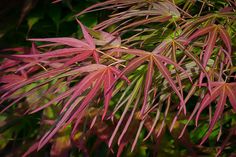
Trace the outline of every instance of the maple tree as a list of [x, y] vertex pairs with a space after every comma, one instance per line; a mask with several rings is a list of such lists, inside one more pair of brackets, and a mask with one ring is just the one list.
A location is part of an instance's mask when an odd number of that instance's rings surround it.
[[[45, 114], [49, 109], [55, 110], [55, 116], [53, 121], [23, 156], [27, 156], [42, 149], [51, 142], [52, 148], [51, 154], [68, 155], [68, 149], [74, 145], [86, 156], [90, 155], [87, 143], [94, 134], [97, 138], [91, 150], [96, 149], [100, 143], [105, 142], [110, 151], [121, 157], [126, 145], [130, 151], [135, 151], [136, 147], [149, 139], [155, 143], [160, 144], [161, 139], [165, 137], [165, 133], [169, 132], [174, 139], [184, 145], [190, 154], [197, 156], [197, 152], [193, 149], [208, 148], [207, 142], [218, 140], [219, 145], [211, 153], [219, 156], [227, 145], [233, 145], [229, 138], [235, 135], [236, 90], [235, 45], [235, 33], [236, 21], [235, 11], [236, 1], [226, 1], [221, 5], [214, 1], [202, 2], [200, 10], [193, 5], [199, 2], [187, 1], [154, 1], [138, 0], [132, 1], [122, 0], [118, 1], [108, 0], [91, 6], [74, 16], [84, 37], [80, 39], [73, 37], [35, 38], [27, 39], [32, 42], [32, 48], [11, 48], [2, 50], [1, 56], [3, 60], [0, 67], [1, 71], [0, 84], [1, 98], [0, 102], [3, 106], [2, 113], [14, 107], [22, 106], [23, 113], [28, 115], [39, 113]], [[112, 14], [92, 28], [87, 27], [79, 20], [82, 15], [92, 12], [97, 12], [103, 10], [112, 10]], [[190, 135], [199, 129], [207, 123], [207, 129], [196, 144], [190, 140]], [[67, 142], [65, 151], [57, 152], [63, 140]], [[69, 132], [69, 133], [60, 141], [60, 133]], [[222, 121], [228, 116], [233, 117], [227, 122]], [[191, 128], [195, 118], [195, 130]], [[211, 136], [216, 130], [217, 136]], [[209, 108], [209, 113], [204, 112]], [[228, 129], [221, 127], [226, 125]], [[154, 152], [155, 148], [150, 148]], [[53, 1], [57, 3], [61, 1]], [[7, 53], [11, 51], [15, 53]]]

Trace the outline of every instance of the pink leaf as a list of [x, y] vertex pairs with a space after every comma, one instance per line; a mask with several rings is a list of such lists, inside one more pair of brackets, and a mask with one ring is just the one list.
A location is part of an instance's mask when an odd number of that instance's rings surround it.
[[64, 49], [60, 49], [46, 52], [40, 54], [36, 54], [20, 55], [13, 55], [11, 56], [26, 58], [40, 57], [44, 57], [48, 59], [50, 58], [57, 57], [68, 56], [72, 55], [76, 53], [82, 53], [87, 49], [81, 48], [62, 48]]
[[171, 75], [167, 68], [165, 67], [163, 63], [156, 58], [154, 58], [154, 61], [156, 65], [162, 74], [165, 78], [170, 84], [170, 85], [175, 92], [178, 96], [180, 99], [182, 106], [184, 103], [184, 101], [182, 96], [175, 84], [171, 77]]
[[148, 68], [146, 76], [144, 91], [144, 96], [143, 105], [141, 111], [142, 115], [146, 110], [147, 108], [147, 104], [148, 94], [149, 90], [152, 83], [152, 77], [154, 69], [153, 68], [153, 58], [151, 58], [148, 65]]
[[201, 113], [217, 96], [219, 96], [220, 93], [222, 88], [222, 84], [221, 86], [218, 86], [213, 89], [211, 94], [207, 93], [203, 99], [202, 101], [199, 109], [196, 116], [196, 126], [198, 121], [198, 120]]
[[104, 119], [108, 109], [110, 100], [112, 96], [112, 90], [109, 90], [109, 87], [110, 89], [112, 83], [115, 79], [110, 69], [108, 67], [107, 72], [107, 73], [104, 77], [104, 100], [105, 98], [104, 103], [104, 111], [102, 116], [102, 120]]
[[160, 60], [169, 64], [170, 64], [174, 65], [177, 69], [181, 70], [189, 79], [192, 83], [192, 80], [189, 74], [187, 74], [189, 73], [185, 71], [187, 70], [185, 70], [180, 66], [178, 66], [180, 65], [176, 63], [170, 59], [164, 56], [158, 54], [154, 55]]
[[210, 32], [215, 28], [215, 25], [211, 25], [209, 26], [208, 26], [204, 28], [198, 30], [190, 36], [185, 44], [186, 45], [190, 43], [188, 42], [190, 42], [197, 37], [201, 36]]
[[203, 138], [200, 144], [201, 145], [205, 142], [210, 135], [217, 121], [221, 115], [224, 109], [224, 106], [226, 102], [226, 93], [225, 86], [223, 86], [223, 88], [221, 92], [220, 98], [217, 104], [216, 109], [214, 113], [214, 115], [210, 124], [208, 131], [204, 137]]
[[90, 48], [95, 49], [96, 47], [95, 48], [95, 44], [93, 40], [93, 39], [88, 32], [86, 27], [77, 19], [76, 20], [79, 24], [82, 30], [84, 37], [88, 44], [89, 44]]
[[223, 27], [219, 27], [219, 32], [222, 39], [224, 43], [228, 50], [228, 52], [230, 55], [232, 50], [231, 47], [231, 41], [230, 37], [228, 33]]
[[218, 32], [217, 34], [217, 28], [215, 28], [214, 31], [210, 32], [208, 39], [206, 48], [204, 54], [203, 60], [203, 64], [204, 68], [206, 66], [209, 59], [212, 53], [215, 46], [217, 36]]
[[79, 48], [83, 47], [86, 48], [90, 48], [90, 46], [86, 43], [74, 38], [65, 37], [62, 37], [58, 38], [43, 38], [33, 39], [29, 39], [27, 40], [34, 41], [40, 41], [51, 42], [63, 44], [74, 47]]

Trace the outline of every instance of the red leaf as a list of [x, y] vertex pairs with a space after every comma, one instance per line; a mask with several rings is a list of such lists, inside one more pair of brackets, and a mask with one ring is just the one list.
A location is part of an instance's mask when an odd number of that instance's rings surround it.
[[90, 48], [95, 49], [95, 44], [93, 40], [93, 39], [88, 32], [87, 28], [77, 19], [76, 20], [79, 24], [82, 30], [84, 37], [88, 44], [89, 44]]
[[224, 89], [221, 89], [221, 93], [220, 98], [217, 104], [216, 109], [214, 113], [214, 115], [210, 124], [208, 131], [204, 137], [203, 138], [200, 144], [201, 145], [205, 142], [210, 135], [217, 121], [221, 115], [224, 109], [224, 104], [225, 106], [227, 96], [226, 93], [226, 88], [225, 90], [226, 86], [225, 88], [224, 84], [222, 88]]
[[34, 41], [40, 41], [51, 42], [63, 44], [74, 47], [79, 48], [88, 48], [89, 50], [90, 46], [88, 44], [79, 40], [74, 38], [65, 37], [61, 37], [59, 38], [45, 38], [29, 39], [27, 40]]
[[107, 72], [107, 73], [104, 77], [104, 100], [105, 98], [104, 103], [104, 111], [102, 116], [102, 120], [104, 119], [108, 109], [110, 100], [112, 96], [112, 90], [109, 90], [109, 87], [110, 89], [112, 83], [115, 79], [110, 69], [108, 67]]
[[201, 113], [215, 98], [216, 100], [217, 95], [218, 97], [221, 92], [222, 86], [223, 85], [218, 86], [214, 88], [213, 89], [210, 95], [208, 92], [203, 99], [202, 101], [199, 109], [196, 116], [196, 126], [198, 121], [198, 120]]
[[41, 54], [36, 54], [20, 55], [11, 55], [13, 56], [25, 58], [41, 57], [44, 57], [48, 59], [53, 57], [57, 57], [68, 56], [72, 55], [76, 53], [80, 53], [84, 51], [85, 50], [87, 49], [81, 48], [62, 48], [64, 49], [60, 49], [51, 51], [45, 52]]
[[231, 54], [232, 49], [231, 48], [231, 41], [230, 37], [228, 33], [223, 27], [219, 27], [218, 29], [219, 29], [220, 36], [227, 48], [228, 49], [228, 53]]
[[178, 66], [180, 65], [176, 63], [170, 59], [161, 55], [157, 54], [155, 56], [160, 60], [167, 63], [176, 66], [174, 67], [180, 70], [188, 77], [191, 82], [192, 82], [192, 80], [190, 76], [186, 70], [185, 70], [180, 66]]
[[210, 33], [208, 39], [206, 48], [204, 54], [203, 60], [203, 64], [204, 68], [206, 66], [209, 59], [212, 53], [215, 46], [217, 36], [218, 32], [217, 34], [217, 28], [213, 28], [215, 29], [211, 32]]
[[141, 110], [141, 114], [145, 113], [146, 109], [147, 109], [147, 104], [148, 94], [150, 87], [152, 83], [152, 77], [154, 69], [153, 68], [153, 58], [151, 57], [149, 61], [148, 68], [146, 76], [144, 91], [144, 96], [143, 105]]
[[198, 37], [208, 33], [212, 31], [215, 27], [215, 25], [212, 25], [208, 26], [204, 28], [198, 30], [189, 37], [185, 44], [185, 45], [189, 44], [192, 40]]
[[170, 85], [175, 92], [178, 96], [180, 98], [181, 104], [182, 106], [184, 103], [184, 101], [182, 96], [175, 84], [171, 77], [171, 75], [167, 68], [165, 67], [163, 63], [156, 58], [154, 58], [154, 61], [156, 65], [165, 78], [170, 84]]

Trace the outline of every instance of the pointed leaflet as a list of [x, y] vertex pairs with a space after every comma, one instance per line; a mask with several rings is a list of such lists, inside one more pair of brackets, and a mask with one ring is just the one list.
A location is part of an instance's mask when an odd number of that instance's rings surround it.
[[178, 96], [180, 98], [181, 104], [184, 104], [184, 101], [182, 96], [175, 84], [171, 77], [171, 75], [167, 68], [165, 67], [163, 63], [156, 58], [154, 56], [154, 62], [162, 74], [165, 78], [170, 84], [170, 85], [175, 92]]
[[209, 59], [212, 53], [215, 46], [217, 35], [217, 28], [213, 28], [215, 29], [211, 32], [210, 33], [208, 37], [208, 39], [206, 47], [204, 54], [203, 60], [203, 64], [204, 68], [206, 66]]
[[170, 59], [164, 56], [158, 54], [154, 55], [156, 58], [159, 58], [157, 59], [163, 62], [166, 62], [167, 64], [174, 65], [176, 69], [180, 70], [181, 71], [188, 77], [191, 82], [192, 82], [192, 80], [190, 76], [187, 72], [187, 71], [182, 68], [178, 63], [176, 63]]
[[231, 87], [236, 85], [233, 83], [217, 82], [211, 82], [212, 86], [216, 86], [213, 89], [211, 94], [207, 93], [204, 97], [201, 103], [200, 107], [196, 116], [196, 122], [198, 121], [200, 114], [207, 106], [219, 96], [223, 95], [222, 94], [227, 96], [228, 97], [229, 97], [230, 102], [233, 108], [236, 102], [235, 94], [236, 92], [233, 88], [234, 87]]
[[[225, 45], [228, 50], [228, 52], [230, 55], [232, 50], [231, 48], [231, 44], [230, 37], [228, 33], [223, 27], [224, 26], [218, 25], [211, 25], [197, 31], [189, 37], [186, 43], [184, 44], [186, 45], [190, 42], [195, 38], [203, 35], [207, 33], [209, 33], [208, 42], [206, 46], [210, 48], [206, 48], [205, 53], [207, 53], [207, 56], [208, 56], [209, 56], [209, 52], [211, 53], [214, 47], [216, 40], [216, 38], [219, 31], [220, 36], [223, 41]], [[208, 57], [206, 57], [206, 60]], [[210, 50], [207, 50], [208, 49]]]
[[231, 47], [231, 41], [230, 37], [228, 33], [223, 27], [224, 26], [219, 26], [218, 28], [220, 35], [220, 36], [228, 50], [228, 52], [230, 55], [232, 50]]
[[222, 88], [222, 85], [218, 86], [212, 89], [212, 90], [211, 94], [207, 93], [203, 99], [202, 101], [199, 109], [196, 116], [196, 126], [198, 121], [198, 120], [201, 113], [212, 101], [216, 99], [217, 96], [219, 96]]
[[27, 54], [17, 55], [13, 55], [11, 56], [26, 58], [40, 57], [42, 58], [44, 57], [48, 59], [54, 57], [59, 57], [68, 56], [78, 53], [80, 53], [87, 49], [88, 48], [84, 49], [86, 48], [64, 48], [56, 50], [55, 50], [42, 53], [43, 54]]
[[80, 48], [90, 48], [90, 46], [86, 43], [77, 39], [68, 37], [61, 37], [59, 38], [45, 38], [29, 39], [27, 40], [34, 41], [38, 41], [51, 42], [63, 44], [73, 47]]
[[95, 44], [93, 40], [93, 39], [88, 32], [87, 28], [85, 28], [85, 27], [77, 18], [76, 20], [79, 24], [81, 28], [85, 39], [89, 45], [92, 49], [95, 49]]
[[[86, 89], [90, 87], [93, 82], [93, 81], [97, 79], [100, 75], [102, 71], [100, 70], [106, 69], [106, 66], [99, 64], [94, 64], [82, 67], [68, 72], [63, 75], [72, 75], [75, 73], [92, 72], [80, 81], [80, 83], [76, 85], [69, 90], [68, 90], [57, 97], [50, 101], [46, 104], [38, 108], [31, 112], [32, 113], [34, 113], [47, 107], [54, 103], [59, 101], [67, 97], [73, 93], [75, 93], [71, 96], [74, 98], [69, 99], [65, 105], [64, 106], [61, 112], [64, 112], [70, 103], [67, 103], [73, 101], [78, 95]], [[118, 70], [114, 67], [108, 67], [111, 68], [115, 75], [119, 75], [120, 71]], [[127, 81], [128, 80], [126, 77], [122, 76], [122, 80], [123, 79]], [[113, 77], [115, 76], [110, 76]]]
[[144, 96], [143, 105], [141, 110], [141, 114], [142, 114], [146, 111], [147, 107], [147, 103], [148, 95], [149, 90], [152, 83], [152, 77], [154, 69], [153, 68], [153, 57], [150, 57], [149, 64], [148, 63], [148, 68], [146, 76], [144, 91]]
[[86, 27], [77, 19], [76, 19], [79, 24], [81, 28], [85, 39], [89, 45], [92, 50], [93, 57], [97, 64], [98, 62], [99, 64], [99, 56], [95, 49], [96, 49], [96, 47], [94, 41], [94, 40], [89, 33]]
[[[208, 39], [206, 45], [207, 43], [203, 58], [203, 67], [207, 67], [206, 66], [211, 56], [214, 49], [217, 37], [217, 27], [215, 27], [212, 32], [209, 33]], [[202, 71], [199, 78], [199, 82], [200, 82], [199, 84], [201, 85], [204, 74]]]
[[[191, 115], [190, 115], [188, 120], [181, 132], [179, 136], [180, 139], [183, 135], [188, 124], [195, 114], [197, 112], [198, 106], [201, 106], [199, 105], [200, 103], [199, 101], [195, 106], [194, 111], [192, 111]], [[196, 90], [197, 85], [198, 81], [195, 81], [195, 82], [192, 86], [190, 90], [189, 90], [187, 95], [184, 100], [185, 102], [186, 103], [187, 103], [189, 99], [193, 96]], [[183, 109], [184, 106], [181, 106], [179, 109], [179, 110], [175, 116], [173, 121], [172, 122], [171, 126], [173, 126], [173, 127], [170, 127], [170, 130], [173, 129], [174, 126], [175, 121], [174, 123], [175, 118], [177, 120], [180, 114], [182, 109]]]
[[148, 128], [149, 131], [147, 135], [145, 136], [147, 137], [144, 137], [143, 141], [146, 141], [151, 135], [153, 132], [155, 135], [156, 130], [155, 129], [160, 116], [160, 110], [158, 107], [157, 110], [154, 120], [154, 123], [153, 121], [149, 130]]
[[71, 114], [71, 113], [75, 107], [75, 105], [77, 105], [79, 103], [80, 99], [77, 99], [68, 109], [64, 114], [59, 120], [56, 124], [55, 127], [54, 127], [45, 134], [41, 139], [38, 146], [38, 150], [42, 148], [56, 133], [62, 126], [70, 116]]
[[227, 96], [226, 93], [226, 87], [223, 85], [220, 97], [216, 107], [216, 109], [214, 113], [214, 115], [211, 122], [210, 121], [210, 125], [208, 131], [202, 140], [200, 144], [201, 145], [205, 142], [210, 135], [217, 121], [220, 117], [224, 109], [224, 104], [225, 106]]
[[192, 53], [186, 48], [181, 44], [177, 42], [176, 43], [179, 47], [179, 48], [183, 50], [186, 55], [195, 61], [195, 62], [204, 73], [208, 81], [208, 88], [211, 94], [211, 81], [209, 76], [207, 72], [203, 66], [200, 62], [197, 56], [196, 56]]
[[110, 100], [111, 99], [113, 90], [108, 91], [111, 86], [112, 83], [115, 79], [111, 71], [112, 70], [108, 68], [107, 70], [107, 74], [104, 77], [104, 100], [105, 98], [104, 103], [104, 109], [102, 117], [102, 121], [104, 119], [108, 109]]
[[208, 33], [212, 31], [216, 26], [215, 25], [212, 25], [208, 26], [204, 28], [198, 30], [189, 37], [185, 44], [186, 45], [187, 45], [194, 39], [198, 37]]
[[[77, 20], [82, 30], [86, 42], [84, 42], [74, 38], [63, 37], [59, 38], [52, 38], [34, 39], [29, 39], [31, 40], [38, 41], [42, 41], [53, 42], [63, 44], [77, 48], [81, 48], [77, 50], [80, 51], [85, 51], [82, 53], [92, 53], [94, 58], [97, 63], [99, 63], [99, 56], [95, 50], [95, 44], [92, 37], [89, 34], [87, 30], [79, 20]], [[68, 65], [72, 64], [77, 61], [81, 61], [87, 58], [89, 55], [84, 54], [80, 54], [83, 56], [77, 56], [73, 58], [67, 63], [64, 65]], [[50, 54], [53, 57], [57, 57], [57, 55], [62, 54], [66, 54], [66, 52], [64, 52], [61, 50], [56, 50], [53, 52], [44, 54], [40, 54], [37, 56], [41, 57], [43, 56], [45, 57], [49, 57]], [[72, 48], [67, 48], [63, 50], [65, 51], [69, 51], [68, 55], [73, 55], [71, 54], [69, 49], [71, 49]], [[92, 52], [89, 51], [93, 50], [92, 51]], [[28, 55], [27, 57], [29, 57]], [[49, 58], [45, 58], [47, 59]]]

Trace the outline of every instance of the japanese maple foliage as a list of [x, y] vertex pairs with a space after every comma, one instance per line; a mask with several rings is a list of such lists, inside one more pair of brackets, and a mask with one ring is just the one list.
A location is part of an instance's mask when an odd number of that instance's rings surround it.
[[[235, 135], [235, 123], [232, 117], [231, 123], [227, 125], [228, 129], [222, 129], [225, 125], [224, 118], [229, 115], [235, 116], [236, 108], [236, 95], [235, 38], [236, 22], [235, 1], [226, 1], [222, 4], [218, 4], [218, 1], [201, 2], [189, 1], [156, 1], [136, 0], [132, 1], [124, 0], [117, 1], [108, 0], [94, 5], [77, 14], [75, 18], [82, 31], [83, 39], [78, 39], [73, 37], [39, 38], [27, 39], [32, 42], [32, 48], [11, 48], [2, 50], [0, 57], [4, 58], [0, 67], [1, 71], [0, 84], [1, 98], [0, 102], [3, 106], [2, 113], [18, 104], [24, 102], [24, 114], [34, 114], [38, 112], [44, 113], [49, 108], [57, 108], [56, 117], [51, 126], [37, 140], [33, 146], [28, 149], [24, 156], [41, 149], [47, 144], [52, 143], [52, 153], [58, 153], [55, 148], [61, 145], [60, 141], [57, 136], [62, 132], [69, 128], [70, 138], [66, 136], [67, 144], [63, 155], [68, 154], [68, 149], [74, 145], [80, 149], [86, 156], [90, 154], [86, 145], [87, 141], [92, 135], [96, 135], [97, 139], [92, 150], [102, 142], [106, 143], [110, 150], [120, 157], [125, 147], [134, 152], [137, 145], [149, 139], [157, 144], [168, 130], [175, 140], [183, 144], [190, 153], [197, 155], [194, 149], [207, 148], [207, 140], [218, 141], [219, 145], [213, 148], [213, 154], [221, 155], [227, 142], [231, 145], [229, 137]], [[110, 9], [112, 14], [92, 28], [88, 28], [80, 22], [79, 17], [85, 13]], [[189, 134], [194, 134], [191, 128], [195, 118], [195, 130], [199, 130], [202, 125], [207, 124], [207, 130], [197, 143], [191, 141]], [[37, 92], [42, 92], [34, 99], [28, 101], [28, 97], [34, 96]], [[217, 137], [211, 134], [216, 131]], [[9, 54], [10, 50], [17, 53]], [[201, 7], [194, 7], [195, 3]], [[209, 107], [209, 113], [205, 112]], [[154, 153], [155, 148], [151, 148]]]

